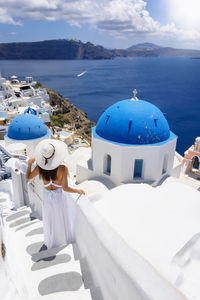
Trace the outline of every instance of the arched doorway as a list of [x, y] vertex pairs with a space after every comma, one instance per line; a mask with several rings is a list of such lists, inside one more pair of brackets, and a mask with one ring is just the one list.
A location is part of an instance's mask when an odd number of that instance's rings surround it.
[[198, 156], [194, 156], [192, 162], [193, 168], [195, 169], [199, 169], [199, 157]]
[[104, 164], [104, 174], [110, 175], [111, 173], [111, 157], [108, 153], [105, 157]]

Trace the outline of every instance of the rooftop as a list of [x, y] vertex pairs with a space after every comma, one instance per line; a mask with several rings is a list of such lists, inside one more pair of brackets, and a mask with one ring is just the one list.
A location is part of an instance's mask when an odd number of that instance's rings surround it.
[[99, 119], [96, 126], [95, 130], [97, 135], [109, 141], [125, 144], [139, 145], [148, 144], [154, 144], [165, 141], [170, 138], [170, 131], [168, 123], [163, 114], [156, 106], [146, 101], [142, 100], [135, 101], [131, 99], [127, 99], [118, 102], [109, 107], [102, 115]]
[[14, 140], [30, 140], [40, 138], [44, 136], [48, 135], [49, 132], [47, 127], [43, 121], [37, 116], [32, 114], [20, 114], [19, 116], [15, 117], [9, 125], [7, 137]]

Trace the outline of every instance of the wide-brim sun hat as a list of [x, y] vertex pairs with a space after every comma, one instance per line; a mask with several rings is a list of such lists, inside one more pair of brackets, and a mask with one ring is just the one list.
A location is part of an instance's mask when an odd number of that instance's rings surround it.
[[58, 140], [50, 139], [46, 139], [38, 143], [35, 149], [35, 160], [38, 166], [45, 170], [51, 170], [55, 169], [61, 164], [64, 159], [68, 157], [68, 153], [67, 146], [64, 142]]

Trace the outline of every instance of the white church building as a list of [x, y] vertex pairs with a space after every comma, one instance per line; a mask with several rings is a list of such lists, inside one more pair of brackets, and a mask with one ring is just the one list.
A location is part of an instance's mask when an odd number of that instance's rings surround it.
[[16, 150], [16, 142], [18, 145], [22, 145], [22, 149], [24, 146], [25, 153], [30, 157], [34, 156], [34, 153], [36, 145], [41, 141], [46, 138], [49, 138], [51, 133], [50, 131], [42, 119], [38, 117], [37, 113], [32, 109], [30, 107], [24, 111], [25, 112], [21, 114], [14, 118], [11, 122], [8, 128], [8, 132], [5, 136], [4, 138], [5, 142], [5, 145], [10, 148], [9, 151], [13, 152], [12, 151], [12, 147], [15, 152]]
[[91, 157], [87, 157], [87, 161], [83, 162], [77, 166], [77, 181], [80, 182], [97, 177], [105, 177], [116, 185], [127, 183], [153, 183], [158, 182], [167, 174], [171, 174], [174, 160], [177, 138], [175, 134], [171, 132], [167, 121], [163, 114], [155, 105], [143, 100], [138, 100], [135, 93], [133, 98], [120, 101], [109, 107], [102, 115], [99, 119], [96, 126], [92, 128], [92, 134]]

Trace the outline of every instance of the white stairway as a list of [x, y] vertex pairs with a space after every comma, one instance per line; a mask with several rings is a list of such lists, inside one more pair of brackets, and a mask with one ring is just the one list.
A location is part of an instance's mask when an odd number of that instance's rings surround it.
[[[47, 250], [44, 245], [43, 238], [43, 222], [37, 219], [31, 220], [30, 215], [30, 208], [26, 207], [23, 207], [15, 211], [6, 208], [4, 203], [2, 218], [2, 225], [3, 239], [6, 246], [6, 259], [4, 264], [8, 266], [6, 273], [15, 288], [9, 288], [10, 297], [6, 296], [6, 299], [14, 300], [23, 299], [37, 299], [52, 300], [57, 299], [62, 300], [66, 299], [71, 300], [91, 300], [90, 290], [84, 288], [84, 284], [81, 272], [79, 261], [74, 259], [73, 249], [72, 245], [64, 246]], [[2, 296], [0, 299], [4, 299]]]

